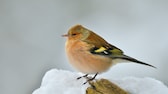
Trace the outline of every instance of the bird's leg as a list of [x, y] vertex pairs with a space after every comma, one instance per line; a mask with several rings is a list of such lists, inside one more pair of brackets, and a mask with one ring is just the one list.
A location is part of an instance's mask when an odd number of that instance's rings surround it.
[[81, 79], [83, 77], [87, 77], [89, 75], [87, 74], [83, 75], [85, 76], [81, 76], [77, 78], [77, 80]]
[[86, 84], [86, 83], [91, 81], [95, 79], [98, 74], [98, 71], [92, 78], [88, 78], [88, 80], [84, 83], [82, 84]]

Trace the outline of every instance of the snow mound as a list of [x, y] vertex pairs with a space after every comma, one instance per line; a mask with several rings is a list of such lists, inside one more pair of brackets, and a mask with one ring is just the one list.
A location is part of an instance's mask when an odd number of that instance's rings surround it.
[[[33, 94], [85, 94], [85, 91], [88, 86], [89, 88], [89, 84], [83, 85], [82, 84], [87, 80], [83, 78], [84, 79], [77, 80], [76, 78], [82, 75], [83, 74], [72, 72], [71, 72], [63, 70], [51, 69], [53, 70], [48, 71], [43, 78], [40, 88], [39, 88], [32, 93]], [[125, 77], [127, 78], [117, 79], [110, 79], [110, 81], [111, 81], [119, 86], [131, 94], [168, 94], [168, 87], [166, 86], [161, 82], [152, 78], [143, 78], [129, 77]]]

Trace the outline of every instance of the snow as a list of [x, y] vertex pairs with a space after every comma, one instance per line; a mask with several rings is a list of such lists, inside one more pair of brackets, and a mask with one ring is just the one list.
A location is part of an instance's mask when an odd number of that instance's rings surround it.
[[129, 92], [131, 94], [168, 94], [168, 87], [166, 86], [161, 82], [152, 78], [141, 78], [129, 77], [125, 77], [127, 78], [123, 78], [115, 81], [114, 80], [110, 80], [112, 81], [121, 87], [125, 90]]
[[[85, 94], [85, 91], [88, 86], [89, 88], [89, 84], [82, 85], [87, 80], [83, 78], [79, 80], [76, 79], [76, 78], [83, 75], [84, 74], [79, 73], [62, 70], [55, 69], [51, 69], [53, 70], [48, 71], [43, 78], [42, 81], [40, 88], [36, 89], [32, 94]], [[107, 79], [116, 84], [131, 94], [168, 94], [168, 87], [166, 86], [161, 82], [152, 78], [144, 78], [128, 77], [124, 77], [126, 78], [117, 79], [113, 78], [111, 79]], [[99, 79], [104, 78], [99, 76], [100, 77], [96, 79]]]

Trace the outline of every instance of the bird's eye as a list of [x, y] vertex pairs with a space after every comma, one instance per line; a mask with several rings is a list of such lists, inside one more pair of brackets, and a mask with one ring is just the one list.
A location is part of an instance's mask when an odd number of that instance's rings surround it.
[[71, 35], [73, 36], [78, 35], [74, 33], [74, 34]]

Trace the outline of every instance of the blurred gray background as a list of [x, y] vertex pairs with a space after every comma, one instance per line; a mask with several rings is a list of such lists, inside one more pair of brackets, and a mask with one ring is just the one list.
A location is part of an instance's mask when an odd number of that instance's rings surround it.
[[100, 35], [104, 38], [109, 42], [125, 51], [125, 55], [126, 54], [153, 65], [157, 67], [157, 69], [155, 69], [141, 65], [131, 63], [127, 64], [119, 64], [110, 69], [108, 72], [103, 74], [114, 78], [120, 78], [128, 76], [145, 77], [152, 77], [161, 81], [168, 85], [168, 76], [167, 74], [168, 60], [168, 1], [167, 0], [0, 0], [0, 76], [0, 94], [31, 94], [33, 90], [39, 87], [43, 76], [44, 76], [45, 72], [53, 68], [74, 71], [74, 69], [69, 65], [64, 49], [64, 44], [66, 39], [61, 37], [61, 35], [67, 33], [67, 30], [72, 26], [76, 24], [81, 24], [86, 27], [94, 31]]

